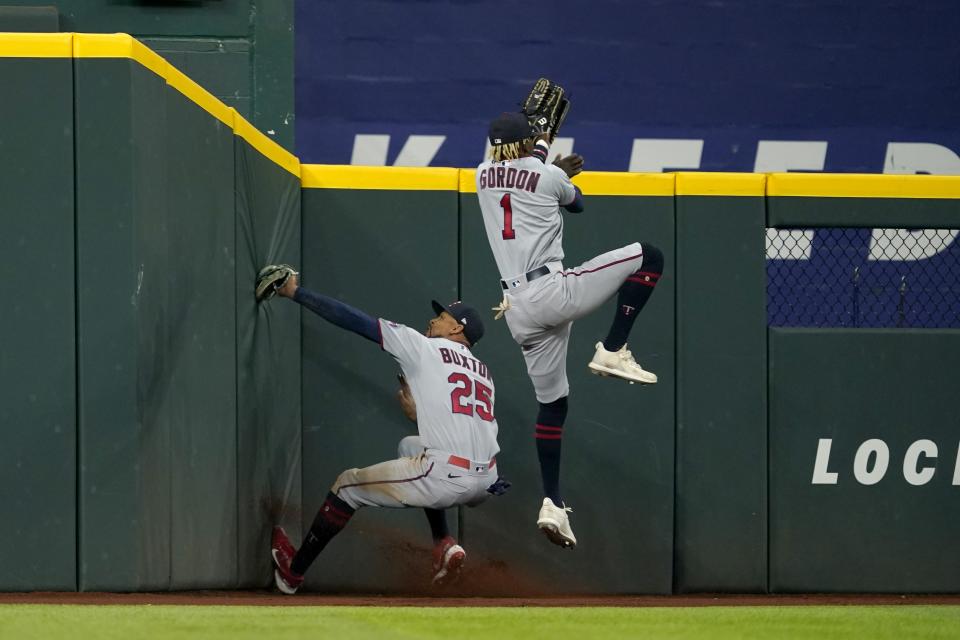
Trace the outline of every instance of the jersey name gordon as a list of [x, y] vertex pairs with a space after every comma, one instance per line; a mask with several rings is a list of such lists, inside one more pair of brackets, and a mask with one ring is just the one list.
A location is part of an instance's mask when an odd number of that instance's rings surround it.
[[523, 190], [535, 193], [542, 173], [514, 167], [508, 168], [501, 166], [492, 166], [480, 172], [480, 188], [501, 188]]
[[462, 367], [467, 370], [474, 372], [492, 383], [492, 378], [485, 364], [475, 359], [441, 347], [439, 350], [443, 362], [447, 364], [454, 364]]

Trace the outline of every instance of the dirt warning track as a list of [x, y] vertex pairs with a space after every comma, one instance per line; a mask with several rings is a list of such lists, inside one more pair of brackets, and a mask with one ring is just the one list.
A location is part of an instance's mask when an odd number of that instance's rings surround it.
[[564, 596], [508, 598], [504, 597], [409, 597], [389, 595], [337, 595], [306, 593], [288, 596], [266, 591], [200, 591], [160, 593], [64, 593], [58, 592], [0, 593], [0, 604], [168, 605], [227, 606], [358, 606], [433, 607], [695, 607], [718, 606], [812, 606], [835, 605], [908, 605], [931, 604], [960, 605], [960, 594], [922, 595], [820, 594], [798, 595], [748, 595], [702, 594], [671, 596]]

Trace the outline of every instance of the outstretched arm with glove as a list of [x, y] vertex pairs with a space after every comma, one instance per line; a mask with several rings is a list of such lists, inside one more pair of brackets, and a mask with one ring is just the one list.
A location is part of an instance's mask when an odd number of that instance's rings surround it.
[[306, 289], [298, 284], [298, 273], [288, 265], [270, 265], [259, 272], [256, 288], [256, 296], [259, 301], [267, 300], [274, 295], [290, 298], [335, 325], [358, 334], [374, 342], [380, 343], [379, 327], [377, 319], [336, 299]]

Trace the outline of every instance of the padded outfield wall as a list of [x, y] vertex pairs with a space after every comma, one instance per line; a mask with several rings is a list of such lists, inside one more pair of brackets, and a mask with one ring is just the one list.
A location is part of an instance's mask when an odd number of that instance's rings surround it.
[[[294, 308], [258, 308], [251, 299], [255, 273], [264, 262], [299, 261], [299, 163], [158, 55], [128, 36], [1, 34], [0, 80], [14, 98], [2, 100], [3, 202], [3, 280], [15, 305], [2, 313], [3, 367], [2, 469], [5, 475], [0, 536], [8, 550], [0, 562], [0, 588], [7, 590], [61, 589], [128, 591], [262, 585], [269, 570], [268, 556], [254, 552], [268, 544], [270, 529], [279, 518], [296, 530], [300, 488], [299, 315]], [[38, 275], [25, 295], [25, 269]]]
[[[722, 174], [586, 174], [575, 179], [586, 195], [587, 212], [566, 217], [565, 240], [569, 267], [601, 251], [641, 238], [665, 248], [668, 268], [630, 343], [639, 360], [661, 375], [657, 387], [637, 388], [591, 377], [584, 366], [610, 318], [601, 311], [575, 325], [569, 362], [572, 389], [562, 479], [581, 546], [567, 555], [548, 544], [534, 529], [539, 483], [532, 433], [536, 407], [521, 359], [504, 326], [491, 320], [478, 352], [497, 380], [502, 472], [515, 483], [510, 494], [460, 514], [460, 535], [471, 551], [471, 567], [503, 594], [527, 591], [608, 593], [856, 591], [956, 591], [959, 559], [949, 542], [960, 512], [950, 450], [960, 441], [960, 425], [949, 409], [960, 371], [953, 356], [956, 329], [843, 332], [839, 349], [832, 328], [768, 329], [768, 229], [797, 226], [960, 228], [960, 182], [957, 178]], [[330, 283], [329, 293], [356, 302], [372, 313], [417, 326], [429, 315], [424, 301], [449, 292], [457, 269], [457, 295], [482, 309], [499, 302], [498, 278], [479, 219], [471, 171], [461, 170], [458, 184], [446, 170], [304, 165], [304, 281]], [[304, 498], [316, 503], [340, 467], [371, 463], [391, 454], [394, 442], [411, 429], [393, 402], [395, 368], [389, 358], [313, 319], [305, 318], [304, 371], [305, 405], [305, 460], [322, 460], [329, 471]], [[426, 524], [420, 514], [364, 513], [352, 522], [362, 536], [332, 542], [328, 570], [308, 579], [309, 587], [401, 591], [426, 573], [406, 551], [428, 552]], [[838, 488], [812, 483], [820, 434], [836, 434], [839, 447], [829, 465], [852, 465], [858, 445], [872, 436], [889, 438], [893, 466], [907, 470], [869, 488], [848, 477]], [[939, 446], [936, 481], [914, 486], [906, 481], [929, 466], [930, 447], [906, 453], [912, 442], [933, 439]], [[350, 563], [369, 543], [378, 551], [360, 576]], [[943, 301], [960, 296], [960, 282], [941, 280], [937, 286]], [[354, 435], [359, 426], [379, 456], [365, 456]], [[808, 342], [796, 350], [782, 332], [802, 334]], [[873, 359], [850, 360], [850, 350], [873, 351]], [[457, 255], [453, 257], [453, 216], [458, 216]], [[937, 380], [918, 373], [934, 361]], [[371, 388], [344, 387], [345, 375]], [[914, 362], [910, 377], [898, 374], [906, 361]], [[950, 244], [940, 258], [956, 260]], [[889, 410], [909, 397], [909, 409]], [[900, 265], [908, 270], [923, 266], [908, 260]], [[344, 240], [357, 237], [362, 249]], [[457, 209], [448, 200], [459, 193]]]
[[[0, 458], [5, 481], [0, 509], [0, 589], [126, 590], [261, 587], [269, 582], [268, 534], [277, 521], [298, 539], [339, 470], [393, 457], [397, 441], [414, 430], [395, 405], [396, 368], [386, 354], [281, 300], [257, 307], [250, 291], [258, 267], [279, 260], [301, 265], [304, 284], [382, 316], [420, 328], [431, 314], [428, 300], [465, 298], [481, 309], [499, 302], [498, 277], [481, 228], [470, 170], [303, 166], [173, 67], [126, 36], [53, 35], [0, 37], [0, 73], [20, 98], [0, 105], [2, 158], [4, 299]], [[660, 375], [659, 385], [643, 388], [589, 376], [584, 366], [610, 318], [603, 310], [576, 323], [569, 360], [572, 391], [562, 478], [581, 546], [572, 553], [553, 548], [534, 528], [540, 488], [532, 435], [536, 405], [516, 347], [502, 324], [489, 319], [487, 336], [477, 349], [497, 380], [502, 473], [515, 484], [507, 495], [457, 515], [456, 531], [469, 550], [474, 589], [490, 592], [612, 593], [850, 591], [958, 591], [960, 557], [952, 541], [960, 525], [956, 458], [960, 429], [950, 403], [958, 394], [957, 328], [769, 327], [770, 229], [813, 237], [812, 260], [790, 272], [791, 278], [817, 266], [820, 228], [960, 229], [960, 178], [720, 174], [586, 174], [575, 178], [586, 196], [587, 212], [566, 218], [568, 266], [639, 238], [664, 248], [667, 269], [630, 342], [637, 359]], [[422, 513], [366, 510], [319, 560], [307, 587], [331, 591], [399, 592], [419, 588], [428, 579], [429, 535]], [[13, 288], [23, 263], [40, 259], [42, 291]], [[938, 256], [905, 261], [905, 273], [954, 255], [956, 233]], [[934, 286], [942, 301], [960, 295], [949, 275]], [[895, 260], [874, 266], [878, 274], [896, 269]]]

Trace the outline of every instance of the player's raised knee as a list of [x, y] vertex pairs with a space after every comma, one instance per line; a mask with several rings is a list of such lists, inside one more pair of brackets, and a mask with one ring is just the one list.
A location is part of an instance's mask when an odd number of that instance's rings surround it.
[[646, 272], [662, 274], [664, 265], [664, 257], [662, 251], [655, 245], [648, 243], [642, 244], [643, 254], [642, 271]]
[[358, 481], [358, 473], [359, 469], [353, 468], [344, 471], [339, 475], [330, 491], [336, 495], [345, 486], [356, 484]]

